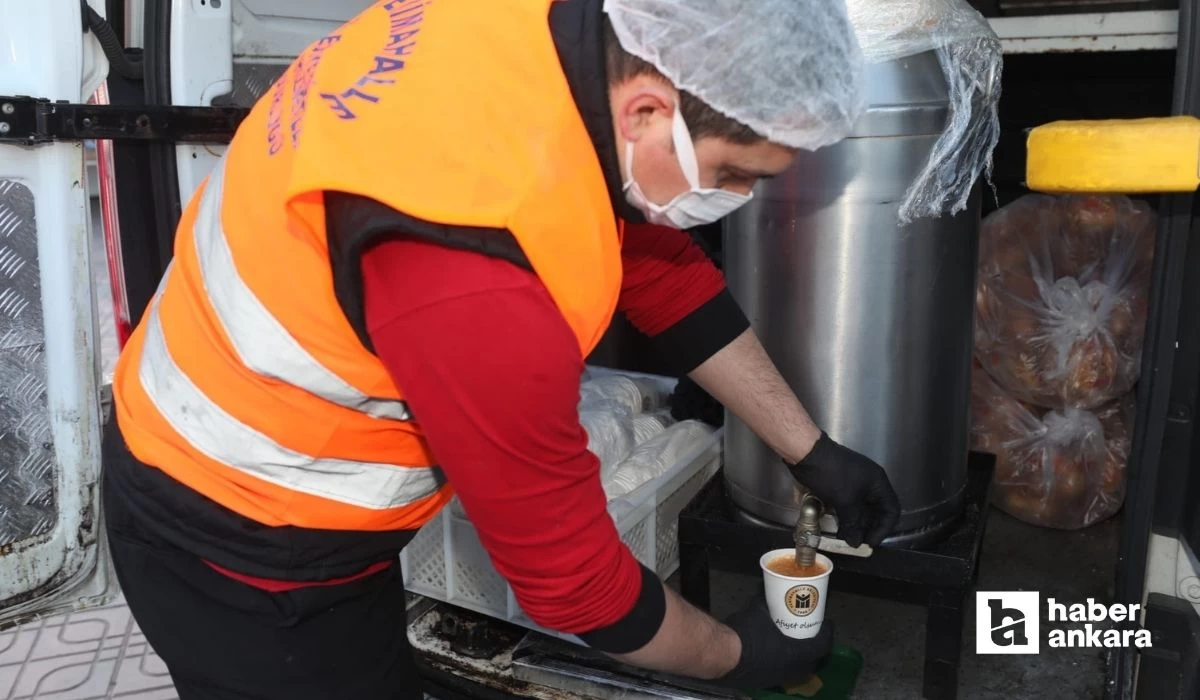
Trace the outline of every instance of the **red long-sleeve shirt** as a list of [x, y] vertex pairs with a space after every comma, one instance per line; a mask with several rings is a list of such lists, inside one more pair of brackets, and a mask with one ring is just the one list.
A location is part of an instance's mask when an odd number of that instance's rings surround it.
[[[525, 613], [541, 625], [575, 634], [608, 629], [608, 642], [620, 645], [657, 629], [636, 629], [638, 612], [655, 615], [654, 586], [622, 542], [607, 511], [595, 456], [587, 450], [587, 437], [578, 420], [579, 384], [585, 363], [572, 332], [535, 274], [499, 258], [396, 236], [365, 251], [361, 263], [366, 326], [374, 349], [403, 393], [434, 454], [462, 502], [497, 570], [509, 581]], [[725, 290], [723, 276], [685, 232], [641, 223], [627, 226], [622, 248], [623, 280], [618, 309], [689, 370], [749, 325]], [[244, 582], [273, 592], [336, 582], [291, 582], [249, 576], [209, 563], [213, 568]], [[347, 580], [371, 574], [387, 564], [378, 564]]]
[[[642, 579], [637, 562], [621, 541], [609, 515], [598, 475], [598, 460], [587, 449], [587, 439], [578, 419], [579, 382], [585, 365], [572, 332], [535, 275], [507, 262], [477, 254], [409, 240], [391, 240], [369, 250], [362, 261], [367, 326], [377, 354], [391, 372], [499, 572], [509, 581], [524, 611], [539, 624], [568, 632], [584, 632], [614, 623], [629, 612], [639, 594]], [[723, 276], [684, 232], [653, 226], [628, 226], [622, 252], [624, 275], [619, 307], [637, 328], [652, 336], [664, 332], [723, 291]]]

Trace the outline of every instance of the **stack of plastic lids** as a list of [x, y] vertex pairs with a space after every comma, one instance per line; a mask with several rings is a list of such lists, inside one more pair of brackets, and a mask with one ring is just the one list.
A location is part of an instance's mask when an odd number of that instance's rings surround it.
[[630, 455], [616, 466], [606, 478], [602, 473], [602, 482], [608, 500], [620, 497], [663, 474], [701, 440], [713, 432], [713, 428], [699, 421], [688, 420], [665, 427], [660, 433], [635, 446]]
[[661, 414], [643, 414], [634, 417], [632, 425], [635, 445], [639, 445], [663, 432], [667, 426], [674, 422], [669, 415]]
[[609, 472], [630, 453], [635, 443], [632, 414], [626, 406], [612, 401], [597, 401], [580, 410], [580, 422], [588, 436], [588, 449], [601, 461], [601, 474]]
[[599, 458], [601, 480], [609, 500], [631, 492], [639, 486], [661, 475], [701, 439], [711, 434], [714, 429], [698, 421], [675, 422], [667, 406], [667, 395], [662, 386], [652, 380], [616, 374], [587, 379], [580, 387], [579, 420], [588, 436], [588, 448]]
[[625, 405], [633, 415], [656, 410], [665, 403], [665, 394], [652, 381], [615, 374], [587, 380], [580, 387], [580, 409], [611, 401]]
[[636, 444], [660, 430], [653, 427], [653, 423], [645, 419], [644, 411], [657, 409], [665, 400], [663, 392], [652, 383], [622, 375], [608, 375], [585, 381], [580, 388], [579, 416], [581, 424], [588, 436], [588, 449], [600, 459], [602, 478], [612, 473], [616, 466], [630, 454]]

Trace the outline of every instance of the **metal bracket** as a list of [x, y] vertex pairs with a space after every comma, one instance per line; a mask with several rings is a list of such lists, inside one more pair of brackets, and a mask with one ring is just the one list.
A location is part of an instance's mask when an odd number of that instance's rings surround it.
[[0, 96], [0, 142], [31, 146], [58, 141], [102, 140], [186, 143], [228, 143], [249, 110], [244, 108], [142, 105], [135, 106], [75, 104], [25, 96]]

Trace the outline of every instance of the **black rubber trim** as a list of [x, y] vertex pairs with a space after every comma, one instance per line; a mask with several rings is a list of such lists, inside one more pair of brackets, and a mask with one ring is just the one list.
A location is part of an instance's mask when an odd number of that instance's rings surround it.
[[[156, 289], [163, 270], [163, 253], [159, 249], [159, 241], [155, 225], [155, 203], [146, 193], [151, 192], [150, 143], [115, 140], [112, 144], [120, 241], [127, 302], [131, 324], [136, 326]], [[128, 80], [118, 75], [110, 75], [107, 82], [110, 102], [115, 105], [141, 105], [144, 101], [143, 82]]]
[[122, 43], [128, 43], [129, 38], [126, 29], [126, 6], [124, 0], [105, 0], [105, 17], [115, 33], [122, 41]]
[[[1197, 387], [1194, 370], [1195, 357], [1186, 357], [1186, 352], [1197, 353], [1197, 347], [1185, 348], [1188, 336], [1194, 336], [1194, 305], [1184, 304], [1188, 289], [1200, 286], [1200, 241], [1194, 241], [1193, 223], [1200, 215], [1193, 207], [1197, 200], [1191, 195], [1163, 197], [1149, 302], [1151, 313], [1147, 324], [1140, 381], [1137, 390], [1138, 408], [1127, 472], [1129, 481], [1120, 538], [1114, 600], [1121, 602], [1142, 600], [1148, 557], [1148, 538], [1153, 529], [1169, 536], [1182, 536], [1175, 524], [1180, 513], [1190, 509], [1180, 502], [1188, 491], [1188, 482], [1197, 480], [1196, 465], [1190, 454], [1193, 448], [1192, 417]], [[1110, 665], [1105, 697], [1110, 700], [1131, 698], [1136, 650], [1123, 648], [1116, 653], [1117, 663]]]
[[598, 157], [615, 214], [628, 223], [644, 223], [644, 215], [625, 200], [615, 138], [611, 121], [611, 110], [608, 93], [603, 39], [605, 18], [601, 0], [561, 0], [552, 4], [549, 15], [550, 30], [565, 78]]
[[[156, 273], [160, 278], [172, 258], [175, 232], [182, 210], [180, 198], [175, 143], [153, 143], [147, 150], [150, 188], [149, 193], [154, 204], [152, 231], [156, 241], [159, 258]], [[170, 78], [171, 2], [145, 2], [144, 7], [144, 32], [143, 79], [145, 102], [152, 105], [170, 105], [172, 101]]]
[[614, 654], [629, 653], [640, 649], [650, 642], [658, 632], [665, 617], [665, 591], [661, 582], [656, 573], [642, 565], [641, 570], [642, 578], [640, 594], [631, 611], [618, 621], [608, 626], [577, 635], [589, 646], [599, 651]]
[[[1195, 194], [1163, 196], [1159, 210], [1160, 220], [1149, 301], [1151, 312], [1147, 324], [1137, 398], [1138, 407], [1128, 468], [1129, 478], [1122, 531], [1120, 536], [1114, 600], [1123, 602], [1143, 600], [1150, 534], [1160, 517], [1168, 527], [1177, 519], [1178, 508], [1168, 507], [1159, 515], [1157, 509], [1185, 496], [1191, 489], [1179, 481], [1181, 469], [1188, 481], [1200, 479], [1192, 452], [1192, 427], [1197, 389], [1193, 357], [1185, 360], [1185, 353], [1198, 353], [1197, 348], [1176, 347], [1189, 339], [1180, 331], [1194, 325], [1194, 307], [1183, 303], [1188, 289], [1200, 286], [1200, 271], [1196, 270], [1198, 252], [1190, 247], [1200, 215]], [[1173, 113], [1200, 117], [1200, 1], [1180, 0]], [[1119, 649], [1113, 662], [1106, 666], [1105, 700], [1133, 697], [1137, 650]], [[1200, 527], [1191, 507], [1191, 530]]]
[[[1200, 465], [1196, 460], [1195, 419], [1200, 392], [1200, 325], [1193, 322], [1194, 317], [1185, 311], [1179, 318], [1174, 346], [1175, 355], [1162, 456], [1159, 462], [1158, 491], [1154, 511], [1153, 528], [1173, 530], [1196, 551], [1200, 551], [1200, 513], [1194, 506], [1200, 498]], [[1176, 113], [1200, 116], [1200, 8], [1195, 0], [1185, 0], [1181, 5], [1177, 62], [1176, 90], [1173, 108]], [[1200, 197], [1193, 194], [1163, 198], [1171, 217], [1169, 224], [1173, 236], [1187, 237], [1188, 243], [1184, 266], [1185, 271], [1179, 292], [1179, 309], [1190, 310], [1200, 307], [1200, 277], [1195, 271], [1200, 263], [1200, 247], [1195, 240], [1200, 218]]]
[[131, 80], [140, 80], [143, 76], [143, 67], [140, 62], [131, 60], [126, 52], [122, 38], [117, 32], [113, 25], [91, 7], [86, 0], [81, 0], [81, 8], [83, 15], [85, 31], [89, 29], [94, 34], [110, 64], [110, 75], [114, 73]]
[[662, 357], [669, 358], [675, 373], [680, 375], [689, 373], [748, 329], [751, 325], [744, 313], [728, 289], [724, 289], [709, 301], [665, 331], [651, 338], [651, 344]]

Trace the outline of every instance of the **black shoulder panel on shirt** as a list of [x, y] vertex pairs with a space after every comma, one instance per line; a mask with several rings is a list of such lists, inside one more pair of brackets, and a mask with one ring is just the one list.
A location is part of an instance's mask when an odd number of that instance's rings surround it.
[[402, 238], [425, 241], [452, 248], [473, 251], [505, 260], [532, 272], [532, 267], [514, 236], [506, 229], [447, 225], [415, 218], [395, 210], [374, 199], [338, 191], [326, 191], [325, 196], [327, 238], [335, 293], [342, 309], [365, 348], [375, 352], [366, 325], [364, 295], [361, 262], [363, 254], [372, 246], [384, 240]]
[[728, 289], [723, 289], [720, 293], [672, 326], [649, 340], [652, 346], [662, 357], [671, 358], [671, 367], [682, 376], [692, 371], [751, 327], [750, 322]]
[[565, 78], [598, 157], [615, 215], [629, 223], [644, 223], [645, 219], [641, 212], [626, 201], [623, 190], [608, 91], [603, 40], [605, 19], [602, 0], [560, 0], [551, 5], [549, 16], [549, 27]]

